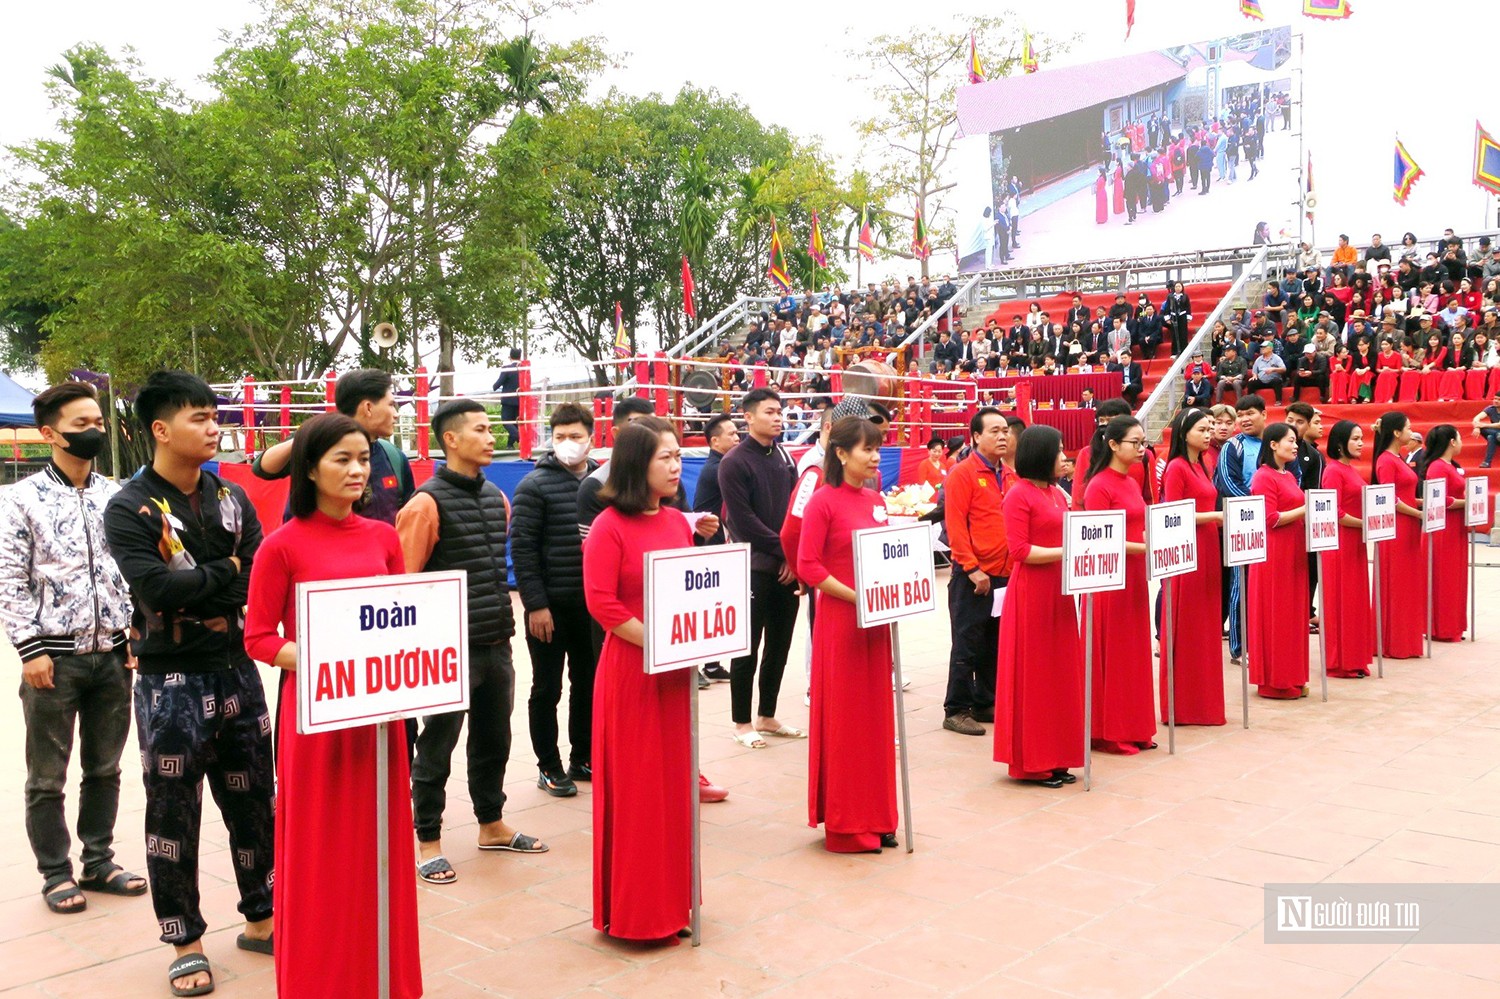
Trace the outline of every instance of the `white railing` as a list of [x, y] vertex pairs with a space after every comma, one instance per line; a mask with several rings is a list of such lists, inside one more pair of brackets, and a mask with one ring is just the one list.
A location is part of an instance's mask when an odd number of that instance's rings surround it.
[[[924, 370], [928, 345], [927, 335], [935, 329], [940, 320], [954, 317], [956, 309], [965, 309], [974, 304], [976, 290], [980, 284], [981, 275], [975, 274], [967, 279], [947, 301], [895, 346], [894, 351], [898, 352], [909, 347], [914, 347], [910, 368], [919, 371]], [[948, 325], [951, 330], [952, 324], [951, 320]]]

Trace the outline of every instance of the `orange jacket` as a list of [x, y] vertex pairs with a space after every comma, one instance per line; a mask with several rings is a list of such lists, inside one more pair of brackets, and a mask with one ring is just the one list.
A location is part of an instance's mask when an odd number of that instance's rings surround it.
[[999, 472], [992, 471], [979, 454], [975, 453], [953, 467], [947, 477], [944, 488], [945, 522], [953, 564], [966, 573], [978, 568], [992, 576], [1008, 577], [1011, 568], [1003, 515], [1002, 503], [1009, 473], [1002, 467]]

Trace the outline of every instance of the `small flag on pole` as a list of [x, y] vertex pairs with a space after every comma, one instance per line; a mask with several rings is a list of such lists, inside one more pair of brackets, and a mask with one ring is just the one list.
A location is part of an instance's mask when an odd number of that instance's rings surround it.
[[1329, 20], [1341, 20], [1350, 17], [1352, 9], [1348, 0], [1303, 0], [1303, 14], [1308, 17]]
[[621, 358], [627, 358], [631, 356], [631, 350], [628, 335], [623, 320], [623, 312], [618, 300], [615, 304], [615, 327], [614, 350], [615, 356]]
[[873, 261], [875, 257], [875, 240], [872, 227], [868, 220], [867, 209], [862, 209], [861, 218], [861, 223], [858, 240], [858, 253], [867, 260]]
[[971, 50], [968, 73], [970, 84], [985, 83], [984, 71], [977, 54], [977, 47], [975, 34], [971, 31]]
[[1401, 205], [1405, 205], [1415, 183], [1423, 176], [1424, 172], [1413, 159], [1398, 137], [1395, 143], [1394, 168], [1394, 200]]
[[1027, 31], [1024, 36], [1023, 50], [1021, 59], [1023, 71], [1027, 74], [1036, 73], [1039, 67], [1032, 41], [1031, 35]]
[[819, 217], [815, 210], [812, 214], [812, 224], [808, 246], [808, 254], [819, 268], [827, 269], [827, 260], [824, 240], [821, 232]]
[[689, 319], [696, 319], [696, 309], [694, 300], [695, 286], [688, 258], [683, 254], [681, 268], [681, 275], [684, 303], [684, 311]]
[[785, 292], [789, 291], [791, 287], [791, 281], [787, 267], [784, 250], [778, 232], [774, 218], [772, 220], [773, 232], [770, 246], [767, 275], [772, 282], [780, 291]]
[[1125, 37], [1128, 41], [1135, 21], [1135, 16], [1136, 0], [1126, 0], [1126, 14], [1127, 28]]
[[1476, 120], [1475, 157], [1473, 183], [1495, 194], [1500, 195], [1500, 143], [1484, 129], [1480, 123]]
[[1245, 17], [1257, 20], [1264, 20], [1264, 14], [1259, 0], [1240, 0], [1239, 6], [1240, 12]]
[[912, 241], [912, 254], [918, 259], [927, 259], [932, 251], [921, 209], [920, 202], [916, 208]]

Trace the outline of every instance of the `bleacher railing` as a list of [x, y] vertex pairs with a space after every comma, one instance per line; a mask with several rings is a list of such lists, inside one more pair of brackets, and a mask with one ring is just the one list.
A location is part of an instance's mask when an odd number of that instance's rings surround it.
[[1136, 414], [1151, 441], [1159, 441], [1163, 431], [1177, 414], [1184, 396], [1184, 372], [1195, 351], [1202, 350], [1206, 356], [1211, 356], [1208, 348], [1214, 326], [1220, 319], [1227, 323], [1229, 315], [1236, 304], [1247, 305], [1246, 286], [1256, 287], [1252, 282], [1264, 284], [1270, 263], [1272, 247], [1262, 246], [1252, 258], [1245, 262], [1237, 278], [1188, 342], [1186, 349], [1173, 359], [1173, 363]]
[[893, 349], [897, 354], [909, 347], [913, 348], [911, 366], [916, 370], [921, 371], [927, 369], [926, 358], [929, 346], [929, 336], [946, 320], [942, 328], [950, 329], [957, 310], [967, 309], [975, 303], [977, 290], [980, 284], [981, 275], [976, 274], [969, 277], [947, 301], [909, 334]]

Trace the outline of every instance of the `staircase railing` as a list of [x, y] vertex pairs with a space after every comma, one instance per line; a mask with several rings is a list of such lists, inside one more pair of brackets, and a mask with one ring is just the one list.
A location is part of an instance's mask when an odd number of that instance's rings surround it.
[[[974, 274], [958, 287], [957, 292], [943, 303], [941, 307], [920, 324], [898, 344], [894, 351], [898, 354], [907, 347], [914, 347], [909, 367], [919, 371], [925, 371], [925, 360], [928, 348], [928, 335], [942, 319], [956, 316], [955, 310], [968, 308], [975, 303], [977, 290], [980, 284], [982, 275]], [[950, 321], [948, 328], [953, 327]]]

